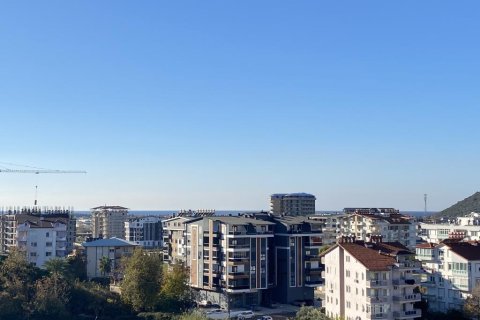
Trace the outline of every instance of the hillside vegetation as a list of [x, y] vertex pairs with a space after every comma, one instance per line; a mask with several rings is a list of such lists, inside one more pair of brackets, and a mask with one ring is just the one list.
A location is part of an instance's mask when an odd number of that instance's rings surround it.
[[472, 212], [480, 212], [480, 192], [477, 192], [472, 195], [444, 210], [434, 215], [434, 217], [438, 218], [445, 217], [454, 217], [463, 216]]

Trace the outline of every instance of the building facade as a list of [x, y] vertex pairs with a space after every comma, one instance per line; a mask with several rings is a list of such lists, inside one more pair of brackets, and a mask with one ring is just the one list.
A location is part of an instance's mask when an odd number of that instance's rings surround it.
[[270, 200], [271, 210], [270, 212], [275, 215], [279, 215], [298, 216], [304, 215], [306, 216], [315, 214], [315, 203], [316, 199], [314, 195], [309, 194], [305, 193], [293, 193], [289, 194], [272, 194]]
[[163, 229], [162, 233], [163, 237], [163, 261], [166, 263], [184, 263], [186, 258], [187, 246], [187, 241], [186, 228], [185, 223], [194, 218], [189, 216], [178, 216], [163, 221]]
[[128, 209], [120, 206], [100, 206], [91, 209], [92, 223], [92, 236], [95, 238], [110, 238], [115, 237], [123, 239], [125, 238], [125, 223], [127, 220], [128, 213]]
[[263, 304], [270, 296], [264, 292], [273, 286], [273, 279], [268, 272], [269, 264], [273, 262], [272, 257], [273, 231], [274, 223], [247, 217], [204, 217], [190, 220], [186, 223], [189, 236], [190, 244], [186, 258], [190, 273], [190, 286], [198, 291], [199, 300], [205, 300], [231, 308]]
[[274, 302], [287, 303], [302, 301], [313, 305], [314, 289], [322, 284], [320, 259], [318, 251], [322, 244], [321, 235], [321, 223], [301, 216], [294, 217], [290, 216], [280, 217], [263, 212], [230, 217], [209, 217], [192, 219], [186, 223], [187, 246], [186, 251], [186, 262], [190, 272], [190, 285], [198, 291], [200, 300], [210, 301], [226, 307], [248, 307], [252, 305], [270, 305]]
[[453, 238], [468, 240], [480, 240], [480, 214], [473, 212], [472, 213], [464, 217], [453, 218], [443, 222], [435, 223], [419, 223], [420, 229], [419, 236], [425, 241], [429, 243], [439, 243], [446, 239]]
[[[82, 245], [85, 249], [86, 258], [87, 276], [90, 279], [98, 277], [107, 277], [115, 274], [121, 258], [123, 257], [132, 255], [134, 250], [138, 245], [123, 239], [115, 238], [108, 239], [99, 239], [82, 243]], [[103, 257], [106, 257], [110, 260], [111, 274], [103, 274], [100, 269], [100, 262]]]
[[322, 254], [322, 258], [325, 265], [325, 298], [324, 303], [327, 316], [349, 320], [366, 319], [413, 319], [421, 317], [421, 310], [414, 307], [414, 303], [421, 300], [420, 294], [414, 292], [414, 288], [419, 285], [418, 280], [415, 275], [420, 269], [413, 252], [398, 242], [383, 243], [381, 237], [373, 237], [372, 242], [357, 241], [354, 237], [348, 237], [342, 236], [338, 243]]
[[125, 228], [126, 240], [138, 244], [144, 248], [149, 249], [160, 248], [162, 245], [162, 219], [158, 216], [148, 216], [146, 217], [139, 217], [129, 218], [125, 223]]
[[470, 295], [473, 288], [480, 284], [480, 243], [476, 241], [461, 242], [457, 240], [451, 239], [443, 242], [439, 244], [425, 243], [417, 245], [416, 252], [417, 259], [421, 261], [425, 272], [422, 276], [422, 285], [425, 289], [425, 296], [428, 302], [429, 308], [433, 311], [446, 312], [450, 309], [462, 310], [465, 299]]
[[25, 207], [5, 211], [0, 217], [0, 230], [1, 252], [6, 254], [12, 250], [17, 249], [25, 253], [26, 259], [35, 266], [42, 267], [49, 260], [56, 257], [64, 257], [72, 251], [75, 233], [75, 221], [73, 217], [71, 209], [47, 208], [34, 207], [34, 208]]

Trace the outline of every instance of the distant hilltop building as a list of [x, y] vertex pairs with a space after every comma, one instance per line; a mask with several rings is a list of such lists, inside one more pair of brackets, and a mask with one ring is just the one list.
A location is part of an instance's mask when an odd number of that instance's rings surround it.
[[56, 257], [65, 257], [73, 248], [73, 244], [75, 237], [75, 229], [76, 225], [73, 216], [73, 209], [69, 208], [67, 209], [60, 207], [24, 207], [22, 208], [13, 208], [3, 209], [0, 218], [0, 252], [4, 254], [8, 253], [15, 249], [25, 253], [26, 260], [36, 266], [41, 267], [49, 260]]
[[293, 193], [289, 194], [281, 193], [272, 194], [270, 200], [271, 209], [271, 213], [275, 215], [283, 215], [288, 216], [315, 215], [315, 204], [316, 198], [314, 195], [305, 193]]
[[92, 234], [93, 238], [110, 238], [114, 237], [118, 238], [125, 239], [125, 222], [127, 221], [128, 209], [124, 207], [118, 206], [100, 206], [91, 209], [92, 221]]

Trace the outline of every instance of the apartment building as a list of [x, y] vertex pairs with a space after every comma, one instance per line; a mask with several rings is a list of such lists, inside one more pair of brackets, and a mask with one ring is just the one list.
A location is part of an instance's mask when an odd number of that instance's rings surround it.
[[349, 320], [364, 319], [414, 319], [421, 316], [421, 310], [414, 307], [414, 303], [421, 300], [420, 294], [414, 292], [414, 288], [419, 285], [415, 275], [420, 270], [419, 265], [415, 260], [415, 255], [406, 247], [398, 242], [383, 242], [381, 236], [373, 236], [370, 242], [359, 241], [353, 237], [341, 236], [339, 242], [321, 255], [325, 266], [324, 276], [325, 280], [325, 297], [324, 304], [327, 316]]
[[473, 212], [472, 213], [463, 217], [452, 218], [443, 222], [435, 223], [419, 223], [420, 230], [419, 235], [423, 240], [429, 243], [439, 243], [446, 239], [453, 238], [468, 240], [480, 240], [480, 214]]
[[268, 272], [269, 264], [273, 263], [274, 223], [250, 217], [236, 217], [224, 216], [222, 217], [207, 217], [195, 218], [185, 222], [190, 245], [186, 253], [186, 259], [190, 274], [190, 286], [198, 291], [199, 300], [206, 300], [227, 307], [245, 307], [267, 303], [272, 295], [264, 292], [274, 285], [273, 278]]
[[166, 263], [184, 263], [186, 256], [186, 228], [185, 223], [193, 219], [193, 217], [189, 216], [178, 216], [163, 221], [163, 261]]
[[120, 206], [100, 206], [91, 209], [92, 223], [92, 236], [95, 238], [110, 238], [115, 237], [125, 239], [125, 222], [127, 221], [128, 209]]
[[[122, 257], [128, 256], [132, 255], [134, 250], [138, 245], [132, 242], [117, 238], [111, 238], [109, 239], [101, 239], [93, 240], [82, 243], [82, 245], [85, 249], [87, 270], [87, 277], [90, 279], [98, 277], [104, 277], [113, 276], [117, 279], [116, 270]], [[103, 274], [100, 269], [100, 262], [103, 257], [107, 257], [110, 261], [112, 270], [110, 274]]]
[[290, 216], [307, 215], [315, 215], [315, 205], [316, 197], [313, 195], [305, 193], [295, 193], [287, 194], [279, 193], [277, 194], [272, 194], [270, 200], [271, 210], [270, 212], [275, 215], [286, 215]]
[[133, 217], [128, 219], [125, 223], [125, 228], [126, 240], [138, 244], [144, 248], [149, 249], [160, 248], [162, 245], [162, 222], [161, 217], [157, 216], [148, 216], [144, 217]]
[[0, 216], [0, 229], [1, 253], [8, 253], [14, 248], [24, 252], [28, 261], [36, 266], [41, 267], [49, 260], [55, 257], [65, 257], [68, 253], [72, 251], [75, 232], [75, 220], [73, 219], [71, 209], [29, 207], [9, 209]]
[[461, 310], [465, 300], [470, 294], [474, 287], [480, 284], [480, 243], [476, 241], [461, 242], [454, 239], [448, 239], [439, 244], [425, 243], [417, 245], [416, 254], [417, 259], [421, 261], [425, 272], [422, 276], [422, 285], [425, 289], [425, 296], [428, 302], [429, 308], [434, 311], [445, 312], [451, 309], [456, 309]]
[[355, 236], [357, 240], [367, 241], [370, 236], [375, 235], [381, 235], [384, 242], [390, 242], [397, 241], [411, 250], [415, 250], [417, 235], [417, 222], [413, 218], [400, 214], [398, 210], [391, 208], [344, 208], [345, 215], [341, 219], [340, 235]]
[[310, 216], [309, 219], [316, 222], [321, 223], [322, 227], [322, 245], [331, 245], [336, 243], [338, 237], [342, 235], [342, 225], [347, 215], [335, 213], [325, 214]]
[[322, 239], [322, 223], [303, 216], [265, 217], [261, 217], [274, 223], [274, 239], [275, 257], [273, 266], [268, 270], [274, 281], [275, 290], [273, 290], [272, 300], [282, 303], [292, 303], [296, 301], [303, 301], [313, 305], [314, 295], [314, 289], [324, 284], [320, 273], [324, 270], [324, 266], [320, 262], [319, 250], [323, 244]]

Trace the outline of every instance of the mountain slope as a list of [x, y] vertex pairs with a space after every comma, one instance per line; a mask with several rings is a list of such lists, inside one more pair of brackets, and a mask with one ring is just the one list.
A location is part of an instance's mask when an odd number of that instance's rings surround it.
[[452, 217], [463, 216], [470, 213], [474, 211], [476, 212], [480, 212], [480, 192], [477, 192], [472, 195], [444, 210], [434, 215], [436, 217]]

